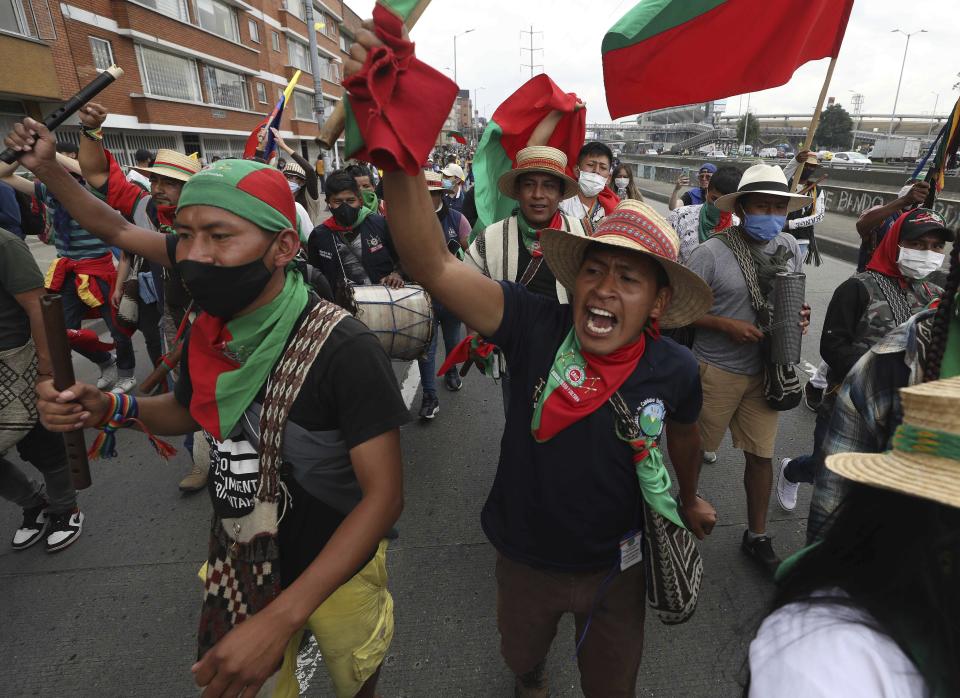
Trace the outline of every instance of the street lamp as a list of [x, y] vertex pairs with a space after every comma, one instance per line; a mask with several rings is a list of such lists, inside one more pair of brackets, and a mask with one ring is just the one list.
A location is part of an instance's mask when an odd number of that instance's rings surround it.
[[471, 124], [473, 132], [474, 141], [476, 144], [479, 140], [479, 136], [477, 128], [478, 110], [477, 102], [479, 95], [478, 96], [479, 91], [487, 89], [484, 86], [474, 88], [474, 99], [472, 107]]
[[892, 135], [894, 124], [896, 111], [905, 63], [911, 37], [915, 34], [922, 33], [927, 33], [927, 30], [923, 29], [908, 33], [899, 29], [895, 29], [890, 32], [903, 34], [907, 37], [903, 57], [900, 74], [898, 79], [898, 83], [896, 91], [894, 104], [889, 127], [888, 134]]
[[475, 31], [475, 29], [471, 28], [453, 36], [454, 52], [454, 82], [457, 83], [457, 49], [456, 49], [458, 37], [469, 33]]
[[938, 105], [940, 94], [939, 92], [931, 91], [931, 93], [936, 95], [934, 107], [931, 116], [931, 123], [928, 129], [928, 136], [931, 134], [934, 123], [936, 123], [936, 110]]

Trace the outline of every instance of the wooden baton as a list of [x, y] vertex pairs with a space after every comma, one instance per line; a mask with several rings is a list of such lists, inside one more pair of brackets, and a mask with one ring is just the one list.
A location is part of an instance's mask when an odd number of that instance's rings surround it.
[[165, 355], [151, 373], [141, 385], [140, 390], [142, 394], [147, 395], [151, 394], [157, 386], [163, 383], [170, 371], [178, 365], [181, 359], [183, 346], [181, 341], [168, 355]]
[[[40, 299], [41, 310], [49, 355], [53, 370], [53, 382], [56, 390], [61, 391], [68, 389], [76, 383], [73, 367], [71, 353], [67, 340], [62, 300], [60, 294], [44, 294]], [[68, 461], [74, 488], [78, 490], [88, 488], [92, 483], [85, 442], [82, 430], [63, 433]]]
[[[346, 120], [346, 114], [343, 100], [348, 99], [345, 93], [341, 100], [336, 104], [330, 117], [324, 121], [318, 140], [321, 146], [327, 150], [332, 150], [336, 142], [344, 131]], [[405, 24], [408, 32], [412, 30], [429, 4], [431, 0], [420, 0], [415, 7], [407, 17]]]

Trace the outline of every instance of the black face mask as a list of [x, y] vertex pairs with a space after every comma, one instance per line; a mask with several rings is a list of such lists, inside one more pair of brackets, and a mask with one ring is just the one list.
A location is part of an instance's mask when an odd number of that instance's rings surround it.
[[332, 209], [332, 215], [334, 219], [340, 226], [349, 227], [355, 224], [359, 215], [359, 208], [355, 208], [345, 203], [341, 203], [337, 208]]
[[227, 320], [252, 303], [262, 292], [272, 277], [272, 273], [265, 265], [263, 260], [273, 243], [273, 240], [260, 258], [239, 266], [222, 266], [189, 260], [177, 262], [176, 267], [186, 287], [196, 304], [204, 311], [213, 316]]

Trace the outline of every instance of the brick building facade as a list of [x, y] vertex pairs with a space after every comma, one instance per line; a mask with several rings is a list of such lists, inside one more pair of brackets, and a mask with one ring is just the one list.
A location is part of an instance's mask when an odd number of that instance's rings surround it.
[[[320, 151], [314, 140], [319, 134], [314, 110], [314, 80], [312, 75], [303, 0], [0, 0], [0, 55], [4, 60], [0, 79], [0, 130], [6, 133], [12, 123], [25, 115], [43, 117], [113, 62], [126, 73], [98, 97], [111, 113], [104, 126], [105, 142], [123, 164], [130, 165], [136, 148], [173, 148], [187, 153], [199, 152], [202, 158], [239, 156], [250, 131], [267, 115], [296, 69], [304, 71], [284, 114], [282, 136], [312, 161]], [[342, 64], [361, 19], [340, 0], [313, 0], [321, 69], [322, 93], [327, 115], [342, 97]], [[79, 136], [75, 118], [58, 130], [58, 137], [76, 141]]]

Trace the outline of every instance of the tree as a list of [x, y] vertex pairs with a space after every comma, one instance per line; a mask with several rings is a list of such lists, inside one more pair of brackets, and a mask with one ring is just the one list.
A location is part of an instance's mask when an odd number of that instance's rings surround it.
[[835, 149], [844, 150], [848, 148], [852, 140], [853, 121], [848, 112], [840, 104], [834, 104], [827, 107], [821, 114], [820, 120], [813, 141], [820, 149]]
[[744, 142], [744, 125], [748, 122], [746, 143], [750, 145], [756, 144], [759, 140], [760, 130], [759, 120], [752, 114], [748, 113], [738, 121], [736, 135], [737, 147]]

